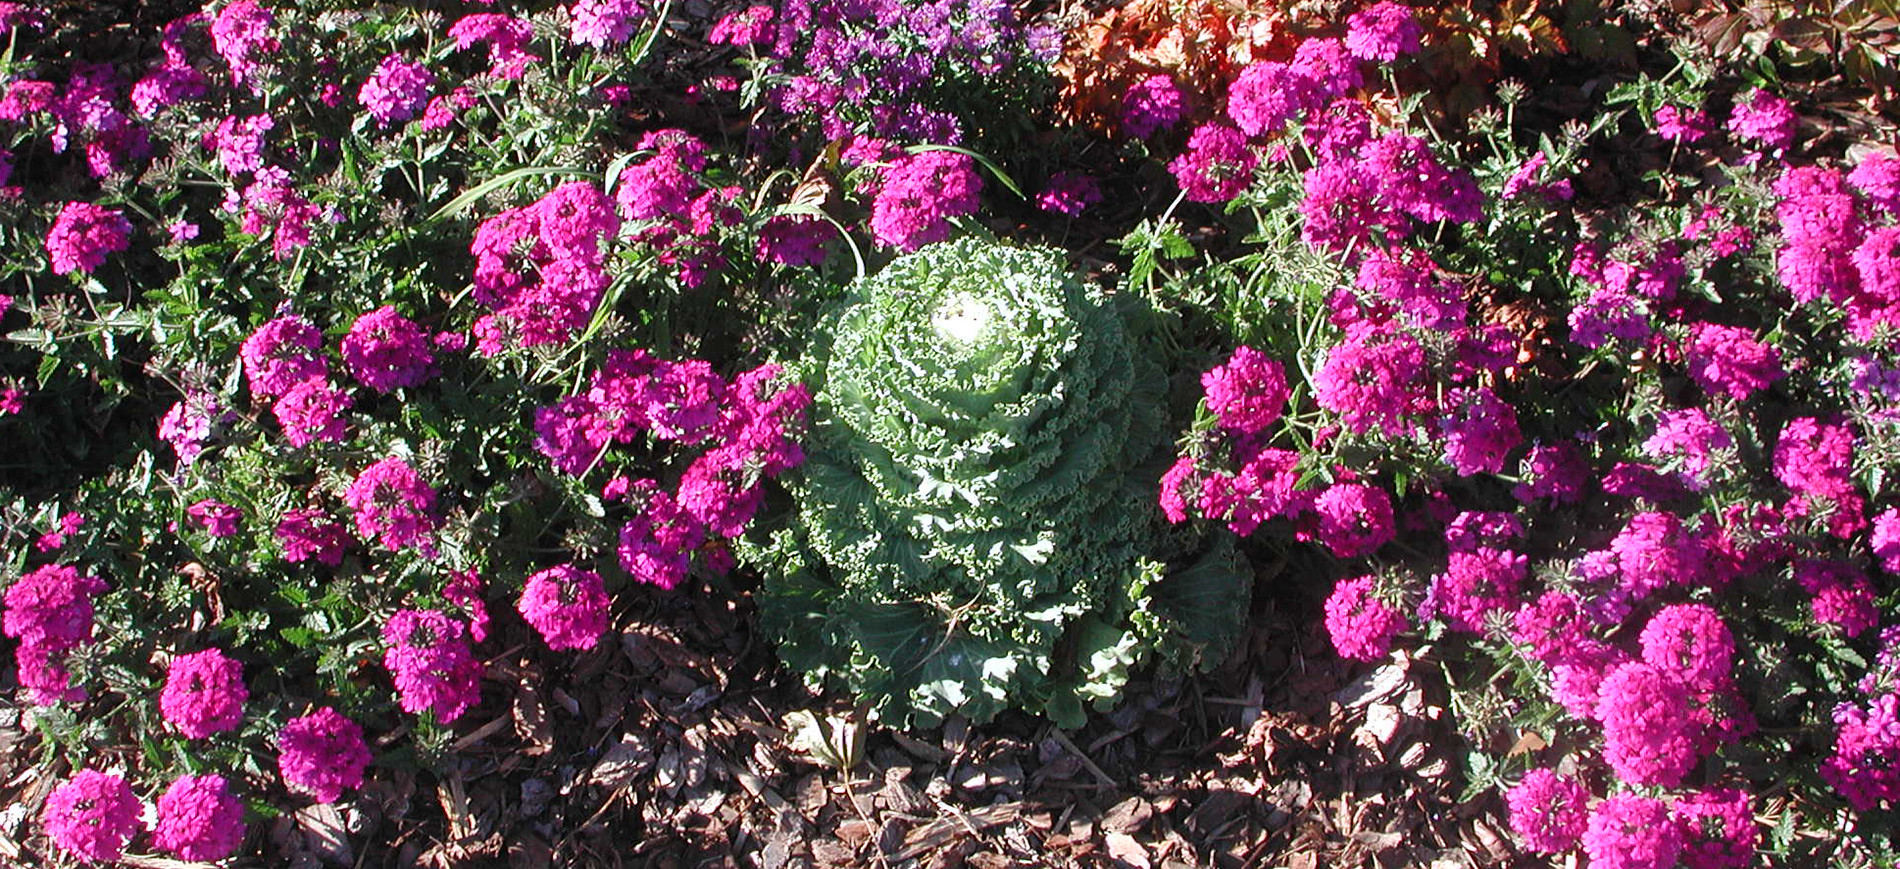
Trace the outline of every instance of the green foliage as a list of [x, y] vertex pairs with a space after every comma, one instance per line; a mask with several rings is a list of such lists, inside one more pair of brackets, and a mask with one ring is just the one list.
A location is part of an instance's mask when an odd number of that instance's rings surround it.
[[788, 663], [815, 681], [850, 688], [886, 721], [935, 720], [955, 712], [980, 721], [1013, 706], [1079, 724], [1082, 699], [1112, 701], [1131, 667], [1165, 644], [1182, 663], [1216, 661], [1237, 632], [1250, 588], [1240, 560], [1229, 547], [1165, 578], [1153, 484], [1165, 462], [1162, 373], [1131, 336], [1132, 314], [1070, 276], [1057, 254], [969, 240], [930, 246], [857, 283], [829, 316], [801, 365], [817, 396], [806, 464], [789, 480], [796, 508], [767, 544], [746, 550], [767, 572], [760, 598], [762, 618]]

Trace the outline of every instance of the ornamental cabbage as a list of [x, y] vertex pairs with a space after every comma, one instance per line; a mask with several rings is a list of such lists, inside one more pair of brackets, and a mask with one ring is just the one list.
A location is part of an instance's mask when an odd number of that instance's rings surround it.
[[842, 686], [859, 695], [874, 716], [894, 724], [931, 723], [955, 712], [980, 722], [1009, 707], [1049, 714], [1066, 727], [1082, 723], [1082, 701], [1112, 702], [1133, 666], [1161, 648], [1174, 665], [1216, 664], [1240, 629], [1248, 604], [1250, 577], [1230, 543], [1171, 574], [1159, 560], [1185, 549], [1184, 533], [1164, 531], [1152, 494], [1166, 463], [1164, 378], [1130, 333], [1137, 313], [1071, 277], [1058, 254], [969, 239], [926, 247], [855, 283], [822, 323], [797, 370], [816, 394], [805, 465], [785, 477], [793, 505], [763, 540], [739, 547], [764, 575], [759, 597], [762, 624], [786, 662], [816, 685]]

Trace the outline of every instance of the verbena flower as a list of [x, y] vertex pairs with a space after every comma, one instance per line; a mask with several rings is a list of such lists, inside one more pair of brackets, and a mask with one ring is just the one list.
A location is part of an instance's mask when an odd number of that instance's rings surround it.
[[1325, 604], [1325, 626], [1336, 650], [1344, 657], [1360, 660], [1377, 660], [1390, 652], [1394, 637], [1408, 627], [1405, 617], [1375, 596], [1376, 579], [1368, 576], [1339, 580]]
[[1671, 869], [1678, 861], [1683, 845], [1680, 828], [1671, 823], [1667, 806], [1659, 800], [1631, 794], [1615, 794], [1593, 806], [1582, 841], [1592, 869]]
[[592, 649], [608, 628], [610, 603], [598, 574], [569, 565], [562, 565], [536, 573], [528, 578], [518, 605], [521, 615], [543, 638], [552, 650]]
[[1357, 483], [1336, 483], [1314, 498], [1312, 515], [1316, 518], [1301, 535], [1318, 541], [1340, 558], [1351, 558], [1371, 554], [1393, 538], [1395, 532], [1391, 499], [1382, 488]]
[[432, 548], [429, 537], [439, 523], [434, 514], [437, 497], [435, 492], [409, 464], [399, 458], [391, 457], [376, 462], [359, 473], [345, 492], [344, 501], [352, 509], [358, 534], [366, 539], [375, 538], [392, 551], [415, 546], [427, 554]]
[[278, 733], [279, 769], [286, 786], [293, 791], [309, 795], [319, 803], [334, 803], [345, 789], [360, 787], [366, 770], [372, 758], [359, 725], [330, 707], [322, 707], [311, 713], [289, 720]]
[[265, 402], [281, 396], [299, 383], [327, 376], [327, 364], [321, 354], [322, 334], [309, 321], [299, 316], [283, 316], [264, 323], [241, 344], [240, 356], [250, 390], [255, 400]]
[[189, 518], [204, 528], [211, 537], [225, 537], [237, 533], [242, 516], [240, 511], [229, 505], [214, 499], [204, 499], [189, 506], [186, 511]]
[[377, 121], [379, 127], [386, 128], [413, 118], [423, 109], [436, 82], [436, 76], [422, 62], [406, 60], [401, 54], [391, 54], [384, 57], [376, 69], [358, 90], [358, 99]]
[[1757, 340], [1751, 330], [1700, 322], [1692, 327], [1684, 353], [1692, 379], [1707, 392], [1726, 394], [1738, 400], [1743, 400], [1785, 376], [1779, 353], [1773, 346]]
[[1645, 624], [1640, 637], [1643, 660], [1680, 683], [1699, 692], [1715, 691], [1729, 686], [1736, 645], [1727, 625], [1711, 607], [1701, 602], [1664, 606]]
[[627, 498], [635, 513], [619, 532], [618, 556], [622, 567], [637, 580], [669, 590], [676, 588], [689, 572], [693, 553], [707, 540], [704, 524], [680, 507], [669, 494], [658, 489], [654, 480], [640, 480], [632, 483]]
[[1081, 173], [1064, 171], [1056, 173], [1050, 178], [1045, 187], [1036, 197], [1036, 204], [1041, 210], [1071, 217], [1080, 216], [1088, 207], [1102, 202], [1102, 193], [1098, 184], [1092, 176]]
[[165, 683], [159, 697], [159, 707], [164, 720], [189, 739], [202, 739], [212, 734], [235, 729], [243, 719], [243, 707], [249, 696], [243, 677], [243, 666], [216, 648], [174, 657], [168, 669]]
[[1758, 144], [1769, 150], [1779, 150], [1792, 144], [1799, 129], [1799, 119], [1789, 102], [1762, 89], [1757, 89], [1736, 100], [1727, 127], [1738, 139]]
[[524, 47], [532, 38], [533, 32], [531, 22], [503, 14], [479, 13], [463, 16], [450, 27], [449, 36], [455, 40], [458, 49], [466, 49], [479, 44], [487, 44], [490, 68], [488, 74], [504, 80], [518, 80], [524, 73], [527, 65], [541, 58], [526, 51]]
[[79, 772], [48, 794], [41, 818], [42, 827], [54, 844], [64, 851], [90, 862], [113, 862], [119, 859], [127, 842], [141, 827], [141, 804], [121, 776], [86, 769]]
[[313, 559], [332, 567], [340, 566], [346, 547], [352, 538], [342, 524], [331, 520], [323, 510], [314, 507], [293, 509], [285, 513], [274, 531], [284, 550], [286, 560], [293, 563]]
[[1190, 137], [1185, 150], [1167, 165], [1189, 201], [1210, 203], [1223, 202], [1233, 199], [1251, 185], [1259, 157], [1240, 130], [1217, 123], [1210, 123], [1197, 128]]
[[1559, 854], [1577, 847], [1589, 822], [1589, 792], [1575, 779], [1544, 767], [1530, 771], [1505, 793], [1511, 828], [1532, 851], [1545, 854]]
[[1900, 803], [1900, 765], [1893, 761], [1900, 753], [1900, 691], [1874, 698], [1864, 706], [1852, 703], [1842, 703], [1835, 708], [1833, 715], [1836, 732], [1833, 752], [1820, 768], [1820, 776], [1858, 812], [1870, 812]]
[[227, 781], [218, 774], [179, 776], [159, 798], [156, 805], [157, 822], [153, 835], [153, 846], [189, 861], [216, 862], [235, 854], [245, 835], [244, 806], [230, 791]]
[[228, 116], [220, 122], [216, 130], [205, 139], [205, 145], [216, 152], [220, 163], [227, 173], [234, 176], [255, 172], [263, 168], [267, 133], [276, 125], [274, 120], [268, 113], [248, 117]]
[[1180, 121], [1185, 111], [1185, 96], [1169, 75], [1155, 74], [1141, 79], [1130, 86], [1122, 98], [1120, 120], [1122, 131], [1131, 138], [1144, 139], [1158, 132], [1171, 128]]
[[90, 273], [104, 263], [107, 254], [127, 250], [132, 227], [121, 211], [79, 201], [70, 201], [60, 210], [45, 239], [45, 248], [50, 258], [53, 273], [62, 275], [74, 272]]
[[1527, 561], [1524, 555], [1504, 549], [1481, 547], [1468, 552], [1454, 552], [1449, 555], [1447, 571], [1434, 577], [1429, 596], [1421, 610], [1421, 618], [1441, 618], [1453, 629], [1474, 633], [1485, 633], [1490, 614], [1510, 609], [1527, 574]]
[[646, 12], [639, 0], [576, 0], [569, 11], [571, 19], [571, 40], [575, 43], [604, 49], [623, 44], [631, 38], [636, 24]]
[[4, 597], [5, 612], [0, 624], [6, 635], [20, 641], [15, 654], [19, 681], [30, 703], [78, 702], [85, 694], [69, 684], [71, 678], [62, 663], [68, 652], [92, 640], [94, 610], [92, 599], [108, 589], [104, 580], [82, 574], [72, 566], [49, 564], [27, 573], [6, 590]]
[[1835, 629], [1847, 637], [1855, 637], [1878, 625], [1880, 616], [1875, 591], [1865, 575], [1857, 568], [1842, 562], [1802, 558], [1796, 562], [1793, 572], [1797, 584], [1810, 595], [1811, 613], [1818, 624]]
[[1226, 362], [1202, 374], [1201, 381], [1209, 410], [1218, 418], [1223, 428], [1242, 434], [1253, 434], [1263, 431], [1279, 420], [1286, 407], [1289, 394], [1284, 368], [1277, 361], [1250, 347], [1243, 345], [1235, 349]]
[[1656, 133], [1665, 139], [1682, 144], [1693, 144], [1714, 131], [1714, 122], [1707, 113], [1699, 109], [1685, 109], [1672, 105], [1665, 105], [1658, 108], [1652, 117]]
[[240, 84], [251, 83], [253, 90], [258, 89], [255, 80], [263, 65], [262, 58], [277, 51], [281, 44], [269, 33], [275, 21], [274, 13], [253, 0], [235, 0], [221, 9], [211, 25], [210, 32], [215, 49], [227, 63], [234, 82]]
[[978, 197], [982, 184], [973, 160], [965, 154], [938, 150], [921, 152], [899, 159], [884, 170], [884, 183], [872, 202], [871, 228], [877, 242], [904, 251], [912, 251], [926, 244], [949, 238], [949, 219], [975, 212], [980, 203]]
[[1599, 690], [1597, 718], [1603, 725], [1604, 758], [1620, 779], [1631, 784], [1675, 787], [1701, 757], [1701, 734], [1691, 714], [1690, 700], [1677, 676], [1645, 662], [1630, 662], [1619, 665], [1604, 678]]
[[1681, 830], [1683, 845], [1681, 860], [1686, 869], [1742, 869], [1756, 865], [1756, 851], [1760, 837], [1749, 795], [1739, 788], [1715, 788], [1696, 792], [1677, 799], [1670, 804], [1671, 819]]
[[403, 710], [415, 714], [430, 710], [438, 722], [448, 724], [459, 718], [479, 701], [482, 669], [469, 644], [466, 624], [438, 610], [403, 609], [396, 612], [385, 622], [382, 634], [386, 647], [383, 661], [391, 673]]
[[387, 393], [396, 388], [419, 386], [431, 377], [434, 356], [427, 336], [417, 324], [397, 312], [393, 306], [386, 305], [358, 317], [341, 343], [341, 351], [346, 368], [358, 381], [380, 393]]
[[339, 389], [323, 378], [311, 378], [291, 387], [271, 408], [289, 444], [294, 447], [302, 447], [315, 442], [341, 442], [346, 438], [348, 423], [347, 413], [353, 407], [353, 399], [347, 391]]
[[1348, 29], [1344, 43], [1346, 48], [1353, 56], [1366, 60], [1381, 62], [1390, 62], [1403, 55], [1416, 53], [1422, 49], [1421, 41], [1424, 31], [1411, 8], [1402, 4], [1385, 0], [1356, 13], [1348, 19]]

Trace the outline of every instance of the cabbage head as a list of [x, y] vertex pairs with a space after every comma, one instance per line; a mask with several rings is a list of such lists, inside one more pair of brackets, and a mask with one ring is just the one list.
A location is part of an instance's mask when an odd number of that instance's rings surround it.
[[1155, 492], [1168, 460], [1165, 378], [1130, 332], [1137, 319], [1123, 300], [1108, 298], [1070, 275], [1059, 254], [969, 239], [925, 247], [856, 282], [821, 322], [798, 369], [816, 396], [805, 464], [785, 478], [793, 503], [775, 527], [740, 551], [764, 576], [758, 597], [762, 623], [786, 662], [815, 685], [850, 689], [881, 721], [930, 724], [954, 712], [982, 721], [1007, 708], [1046, 713], [1068, 727], [1081, 723], [1084, 702], [1111, 703], [1134, 666], [1159, 649], [1175, 664], [1217, 663], [1238, 632], [1247, 610], [1250, 578], [1230, 543], [1172, 571]]

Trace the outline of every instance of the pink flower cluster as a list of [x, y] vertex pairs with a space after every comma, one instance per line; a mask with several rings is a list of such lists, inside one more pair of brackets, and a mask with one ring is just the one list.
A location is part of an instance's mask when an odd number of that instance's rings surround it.
[[62, 663], [68, 653], [92, 639], [94, 610], [92, 599], [107, 589], [105, 581], [82, 574], [72, 566], [48, 564], [26, 574], [6, 590], [4, 597], [4, 615], [0, 622], [6, 636], [19, 640], [15, 655], [19, 682], [30, 702], [45, 704], [80, 701], [85, 693], [70, 685], [70, 675]]
[[332, 567], [340, 566], [345, 550], [352, 540], [348, 531], [341, 523], [331, 520], [321, 508], [308, 507], [289, 510], [283, 515], [275, 529], [275, 534], [283, 548], [286, 561], [295, 563], [313, 559]]
[[128, 249], [132, 226], [119, 210], [106, 208], [86, 202], [72, 201], [63, 207], [48, 232], [45, 243], [54, 274], [90, 273], [104, 263], [107, 254]]
[[242, 665], [216, 648], [174, 657], [168, 669], [167, 677], [159, 698], [159, 706], [164, 720], [189, 739], [202, 739], [213, 734], [234, 729], [242, 721], [244, 705], [250, 695], [244, 683]]
[[400, 458], [389, 457], [368, 466], [356, 476], [344, 494], [344, 501], [352, 510], [357, 532], [362, 538], [379, 540], [387, 549], [396, 550], [414, 547], [431, 556], [434, 548], [430, 538], [439, 521], [435, 515], [437, 494], [413, 467]]
[[397, 388], [419, 386], [433, 375], [434, 356], [428, 337], [417, 324], [396, 311], [393, 306], [385, 306], [359, 316], [341, 342], [340, 349], [346, 368], [360, 382], [381, 394]]
[[518, 603], [518, 609], [524, 619], [540, 634], [552, 650], [581, 650], [593, 648], [608, 627], [610, 601], [604, 589], [602, 578], [597, 573], [577, 568], [572, 565], [562, 565], [541, 571], [529, 577]]
[[620, 223], [612, 202], [593, 184], [582, 181], [559, 186], [529, 206], [508, 210], [480, 224], [470, 246], [476, 259], [475, 298], [495, 312], [477, 320], [473, 332], [479, 351], [492, 356], [508, 346], [531, 347], [563, 343], [588, 323], [608, 284], [605, 246], [619, 230]]
[[706, 144], [682, 130], [668, 129], [647, 133], [638, 144], [641, 149], [656, 151], [652, 157], [630, 164], [620, 175], [615, 196], [622, 218], [640, 227], [633, 233], [633, 241], [651, 247], [658, 261], [675, 269], [682, 285], [695, 289], [728, 265], [721, 247], [720, 231], [740, 224], [742, 217], [737, 207], [738, 187], [712, 187], [702, 179], [707, 166]]
[[79, 772], [48, 795], [41, 817], [42, 825], [47, 835], [59, 848], [84, 860], [95, 862], [113, 862], [119, 859], [127, 842], [142, 827], [140, 803], [125, 781], [119, 776], [88, 769]]
[[184, 775], [175, 780], [159, 798], [156, 807], [157, 823], [153, 833], [153, 845], [186, 861], [213, 862], [223, 860], [236, 852], [245, 835], [244, 806], [231, 791], [225, 778], [219, 775]]
[[926, 244], [949, 238], [949, 219], [974, 213], [978, 207], [982, 182], [972, 158], [965, 154], [941, 150], [928, 150], [898, 158], [882, 170], [882, 181], [872, 203], [871, 229], [878, 242], [901, 251], [912, 251]]
[[390, 54], [383, 59], [377, 68], [359, 89], [358, 99], [376, 120], [379, 126], [385, 128], [405, 122], [419, 114], [427, 103], [437, 78], [423, 62], [406, 60], [401, 54]]
[[365, 772], [372, 758], [359, 725], [330, 707], [322, 707], [315, 712], [288, 721], [278, 733], [279, 769], [284, 782], [291, 790], [309, 795], [320, 803], [333, 803], [345, 789], [361, 786]]
[[413, 714], [431, 711], [437, 723], [448, 724], [459, 718], [480, 700], [481, 665], [474, 657], [466, 623], [438, 610], [403, 609], [396, 612], [384, 623], [383, 636], [386, 647], [384, 662], [391, 673], [403, 709]]
[[532, 25], [528, 21], [510, 16], [491, 13], [480, 13], [463, 16], [451, 27], [448, 35], [455, 41], [457, 49], [466, 50], [476, 45], [487, 44], [490, 69], [487, 74], [505, 80], [515, 80], [521, 78], [527, 66], [541, 58], [526, 51], [524, 47], [533, 37]]

